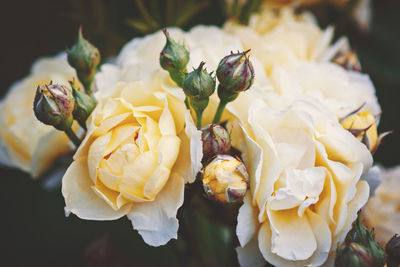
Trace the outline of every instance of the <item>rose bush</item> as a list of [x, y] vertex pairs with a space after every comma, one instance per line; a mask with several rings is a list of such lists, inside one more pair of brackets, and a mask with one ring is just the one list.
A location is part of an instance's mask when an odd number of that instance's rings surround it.
[[15, 83], [9, 90], [8, 94], [1, 100], [0, 105], [0, 162], [7, 165], [16, 167], [30, 173], [33, 177], [37, 177], [45, 171], [59, 155], [63, 154], [69, 151], [68, 140], [67, 136], [62, 132], [58, 131], [51, 126], [46, 125], [38, 121], [34, 115], [32, 103], [36, 92], [36, 87], [48, 84], [51, 80], [55, 83], [66, 84], [76, 75], [74, 70], [67, 63], [66, 55], [63, 53], [55, 57], [47, 58], [42, 58], [33, 64], [30, 75], [22, 80]]

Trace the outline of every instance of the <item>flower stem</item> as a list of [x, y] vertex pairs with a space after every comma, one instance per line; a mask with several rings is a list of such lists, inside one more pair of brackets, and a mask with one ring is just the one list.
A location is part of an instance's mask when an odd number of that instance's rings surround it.
[[81, 143], [81, 141], [76, 135], [73, 131], [72, 128], [69, 128], [64, 131], [69, 138], [74, 144], [76, 147], [77, 149]]
[[224, 101], [221, 100], [219, 104], [215, 115], [213, 121], [213, 123], [219, 123], [221, 119], [223, 112], [228, 102]]
[[196, 116], [196, 124], [198, 129], [200, 129], [202, 125], [202, 115], [203, 111], [195, 110]]

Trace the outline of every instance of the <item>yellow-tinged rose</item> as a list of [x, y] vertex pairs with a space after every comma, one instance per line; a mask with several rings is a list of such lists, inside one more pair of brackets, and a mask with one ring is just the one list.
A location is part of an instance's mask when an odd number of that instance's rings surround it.
[[12, 86], [4, 99], [0, 103], [0, 162], [12, 166], [19, 168], [30, 173], [33, 177], [37, 177], [45, 171], [58, 156], [69, 151], [68, 143], [68, 139], [65, 133], [58, 131], [51, 126], [46, 125], [38, 121], [34, 115], [33, 108], [33, 102], [37, 87], [51, 82], [68, 85], [68, 80], [75, 76], [75, 72], [67, 63], [66, 55], [63, 53], [58, 56], [50, 58], [44, 58], [37, 61], [32, 67], [30, 75]]
[[363, 142], [367, 146], [370, 151], [375, 151], [378, 144], [378, 134], [376, 124], [376, 120], [369, 110], [364, 111], [360, 112], [351, 116], [347, 118], [342, 122], [342, 126], [346, 129], [350, 131], [358, 140]]
[[284, 8], [279, 10], [265, 9], [259, 14], [252, 16], [248, 26], [239, 25], [232, 21], [228, 21], [224, 26], [224, 30], [237, 36], [241, 39], [244, 49], [252, 49], [252, 53], [263, 63], [266, 73], [269, 74], [275, 65], [283, 65], [291, 62], [300, 60], [305, 61], [314, 61], [326, 58], [333, 57], [338, 50], [347, 48], [348, 44], [346, 39], [340, 39], [335, 46], [330, 47], [330, 43], [333, 37], [333, 28], [329, 27], [324, 31], [320, 29], [312, 15], [308, 13], [295, 14], [294, 9], [288, 8]]
[[369, 193], [369, 185], [364, 181], [359, 181], [360, 177], [368, 170], [372, 163], [372, 157], [366, 147], [340, 125], [335, 117], [314, 99], [303, 96], [287, 107], [283, 105], [280, 109], [276, 107], [279, 101], [275, 101], [275, 108], [258, 97], [252, 98], [248, 92], [227, 108], [241, 119], [240, 127], [243, 133], [238, 130], [239, 126], [235, 124], [232, 133], [232, 144], [242, 151], [242, 155], [250, 176], [250, 189], [239, 212], [236, 232], [241, 245], [237, 250], [239, 261], [242, 266], [263, 266], [266, 260], [274, 266], [320, 266], [326, 262], [329, 255], [334, 253], [339, 243], [343, 241], [357, 215], [357, 211], [366, 203]]
[[376, 188], [375, 193], [368, 201], [367, 205], [363, 208], [362, 213], [363, 220], [369, 228], [374, 228], [375, 235], [375, 239], [382, 245], [386, 244], [394, 234], [399, 234], [400, 232], [400, 167], [397, 167], [386, 169], [379, 167], [382, 178], [382, 183]]
[[[88, 122], [88, 133], [74, 156], [74, 161], [64, 176], [62, 190], [66, 205], [66, 212], [72, 212], [82, 219], [101, 220], [111, 220], [127, 215], [146, 243], [155, 246], [163, 245], [172, 238], [176, 238], [178, 225], [176, 213], [183, 201], [184, 183], [193, 181], [196, 174], [201, 167], [201, 132], [196, 130], [183, 102], [162, 89], [159, 72], [156, 72], [136, 82], [116, 84], [108, 97], [100, 100]], [[194, 163], [190, 164], [190, 157]]]

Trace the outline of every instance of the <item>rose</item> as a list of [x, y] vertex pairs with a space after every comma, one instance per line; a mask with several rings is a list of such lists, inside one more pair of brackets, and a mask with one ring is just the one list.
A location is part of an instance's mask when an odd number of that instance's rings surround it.
[[283, 65], [297, 60], [306, 61], [329, 60], [340, 50], [348, 48], [348, 44], [347, 39], [343, 38], [339, 39], [335, 45], [329, 46], [333, 36], [333, 28], [329, 27], [323, 32], [316, 23], [315, 19], [311, 14], [306, 12], [296, 15], [294, 9], [286, 8], [277, 11], [272, 9], [266, 8], [258, 15], [253, 15], [250, 20], [249, 26], [245, 26], [239, 25], [232, 21], [228, 21], [224, 26], [224, 30], [240, 38], [243, 44], [244, 49], [252, 49], [253, 54], [263, 63], [266, 73], [269, 74], [275, 65]]
[[371, 197], [362, 212], [362, 216], [365, 222], [370, 228], [374, 228], [375, 236], [376, 240], [382, 244], [387, 243], [393, 235], [400, 232], [400, 198], [399, 194], [400, 186], [400, 167], [396, 167], [389, 169], [385, 169], [381, 167], [377, 167], [382, 177], [382, 181], [375, 191], [375, 195]]
[[381, 110], [375, 95], [375, 89], [368, 75], [346, 70], [340, 66], [329, 62], [339, 51], [346, 51], [350, 48], [346, 38], [339, 39], [334, 45], [330, 46], [333, 35], [333, 28], [328, 28], [325, 32], [320, 29], [311, 15], [307, 13], [295, 14], [293, 9], [287, 8], [278, 11], [266, 8], [260, 15], [253, 16], [249, 26], [243, 26], [237, 25], [233, 22], [229, 22], [223, 27], [227, 31], [240, 37], [245, 49], [252, 49], [253, 55], [263, 63], [265, 72], [268, 76], [269, 80], [263, 84], [264, 91], [274, 91], [278, 94], [285, 97], [285, 102], [289, 105], [299, 96], [306, 94], [315, 97], [324, 104], [340, 119], [364, 105], [363, 109], [369, 109], [374, 116], [379, 115]]
[[280, 95], [286, 98], [287, 103], [290, 103], [299, 96], [303, 95], [307, 95], [317, 99], [321, 102], [334, 114], [340, 119], [346, 116], [361, 107], [365, 110], [369, 110], [374, 116], [380, 115], [381, 110], [375, 94], [375, 87], [367, 74], [346, 70], [342, 67], [333, 63], [327, 62], [310, 62], [298, 61], [280, 66], [275, 66], [271, 72], [270, 79], [275, 91]]
[[6, 96], [0, 103], [0, 162], [7, 165], [16, 167], [30, 173], [33, 177], [37, 177], [45, 171], [58, 156], [69, 151], [67, 136], [62, 132], [57, 131], [52, 127], [39, 122], [34, 115], [32, 106], [37, 86], [43, 85], [52, 81], [55, 83], [68, 84], [68, 80], [75, 76], [75, 72], [67, 63], [66, 55], [63, 53], [55, 57], [49, 58], [43, 58], [37, 61], [32, 67], [30, 75], [12, 86]]
[[[88, 122], [88, 133], [74, 156], [74, 161], [68, 169], [63, 179], [62, 190], [66, 205], [65, 210], [75, 214], [82, 219], [95, 220], [114, 220], [126, 215], [132, 221], [134, 229], [138, 230], [147, 244], [154, 246], [162, 245], [177, 237], [178, 222], [176, 218], [177, 209], [183, 204], [184, 182], [193, 182], [196, 174], [201, 169], [201, 132], [196, 130], [186, 110], [183, 102], [162, 89], [160, 79], [159, 70], [138, 81], [129, 83], [122, 82], [115, 85], [106, 98], [100, 99]], [[190, 165], [189, 157], [193, 161]], [[186, 122], [186, 130], [183, 129]]]
[[[239, 261], [242, 266], [254, 266], [263, 265], [265, 260], [276, 266], [318, 266], [324, 263], [330, 254], [345, 237], [357, 215], [357, 211], [364, 205], [368, 198], [369, 188], [365, 181], [359, 181], [362, 174], [366, 172], [372, 163], [372, 157], [366, 147], [340, 125], [335, 118], [317, 101], [304, 97], [297, 99], [291, 106], [278, 109], [260, 99], [254, 99], [249, 92], [227, 107], [234, 114], [239, 114], [243, 135], [235, 126], [232, 132], [232, 144], [243, 152], [242, 156], [249, 171], [250, 179], [250, 189], [239, 212], [236, 232], [241, 246], [237, 249]], [[271, 102], [277, 102], [274, 98]]]

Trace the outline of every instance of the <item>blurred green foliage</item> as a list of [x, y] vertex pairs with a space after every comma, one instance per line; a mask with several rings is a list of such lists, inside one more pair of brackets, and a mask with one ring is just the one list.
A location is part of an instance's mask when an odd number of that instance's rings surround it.
[[[237, 262], [233, 248], [238, 244], [234, 236], [235, 215], [239, 207], [215, 206], [212, 202], [202, 200], [203, 194], [187, 192], [192, 197], [185, 200], [185, 208], [179, 211], [178, 217], [187, 223], [180, 228], [178, 241], [174, 240], [162, 247], [154, 248], [145, 244], [126, 218], [109, 222], [100, 222], [80, 220], [74, 214], [66, 218], [63, 211], [64, 203], [60, 190], [46, 191], [40, 182], [32, 180], [28, 175], [16, 170], [0, 167], [0, 201], [2, 208], [0, 231], [1, 266], [102, 266], [92, 258], [106, 257], [103, 262], [110, 262], [109, 266], [236, 266]], [[53, 55], [74, 44], [78, 26], [82, 24], [85, 36], [100, 48], [104, 59], [118, 53], [124, 43], [133, 38], [166, 26], [180, 26], [187, 30], [197, 24], [211, 24], [221, 26], [227, 16], [238, 16], [242, 22], [248, 20], [248, 15], [241, 15], [234, 10], [227, 11], [222, 8], [222, 1], [151, 0], [147, 1], [131, 0], [66, 0], [60, 1], [44, 0], [30, 1], [4, 2], [0, 11], [0, 24], [2, 36], [1, 47], [2, 54], [1, 97], [5, 94], [12, 83], [28, 74], [32, 62], [40, 57]], [[399, 100], [400, 80], [400, 54], [397, 50], [400, 46], [400, 17], [397, 13], [400, 7], [400, 2], [396, 0], [375, 1], [373, 24], [370, 32], [360, 32], [353, 23], [349, 13], [324, 3], [312, 8], [322, 26], [336, 25], [336, 37], [346, 35], [350, 37], [352, 45], [358, 50], [363, 70], [370, 75], [377, 88], [377, 94], [383, 110], [380, 131], [395, 130], [394, 134], [387, 137], [375, 156], [376, 161], [387, 166], [392, 166], [400, 163], [397, 153], [400, 148]]]

